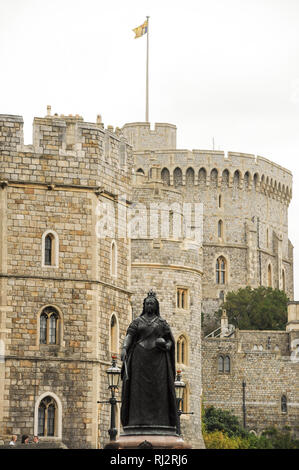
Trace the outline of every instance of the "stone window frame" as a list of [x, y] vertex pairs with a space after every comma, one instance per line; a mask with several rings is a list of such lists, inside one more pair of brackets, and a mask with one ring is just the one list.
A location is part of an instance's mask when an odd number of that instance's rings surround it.
[[[229, 264], [228, 260], [225, 255], [221, 254], [219, 254], [214, 261], [214, 269], [215, 275], [214, 279], [217, 286], [224, 285], [228, 284], [229, 280], [228, 276], [229, 270]], [[219, 278], [217, 273], [221, 273], [223, 271], [221, 269], [217, 269], [217, 264], [219, 259], [220, 261], [221, 257], [223, 259], [225, 263], [224, 276], [224, 283], [218, 281], [220, 281], [220, 277]], [[219, 274], [219, 276], [222, 276], [221, 275], [221, 274]]]
[[[114, 311], [110, 316], [109, 323], [109, 350], [110, 354], [119, 354], [119, 320], [117, 315]], [[116, 345], [116, 349], [114, 352], [113, 348], [113, 344], [115, 340]], [[116, 324], [112, 325], [112, 321], [113, 317], [115, 319], [115, 323]], [[114, 333], [112, 330], [114, 327]], [[115, 338], [113, 339], [113, 333]]]
[[223, 209], [223, 196], [220, 192], [218, 195], [218, 209]]
[[35, 404], [34, 421], [34, 435], [38, 435], [38, 411], [41, 403], [46, 397], [50, 397], [54, 400], [56, 404], [55, 423], [55, 429], [54, 436], [39, 436], [41, 440], [53, 441], [58, 440], [62, 440], [62, 404], [59, 398], [54, 392], [50, 391], [46, 391], [39, 396], [36, 400]]
[[[37, 341], [36, 345], [40, 348], [45, 346], [56, 347], [61, 347], [65, 346], [65, 342], [63, 340], [63, 329], [64, 325], [63, 316], [61, 309], [55, 305], [51, 304], [47, 304], [42, 307], [38, 312], [37, 317]], [[58, 328], [57, 326], [58, 333], [56, 337], [56, 343], [49, 343], [48, 338], [49, 340], [49, 327], [47, 327], [47, 342], [45, 343], [40, 343], [40, 323], [41, 317], [45, 309], [50, 309], [50, 308], [58, 314]]]
[[[219, 353], [217, 357], [217, 368], [218, 374], [224, 374], [228, 375], [231, 374], [232, 370], [232, 366], [231, 355], [228, 353]], [[225, 370], [225, 361], [228, 357], [229, 361], [229, 370]], [[222, 363], [223, 367], [221, 371], [219, 365], [220, 359], [221, 358], [223, 362]]]
[[[188, 336], [184, 331], [177, 336], [176, 343], [176, 362], [179, 367], [177, 368], [183, 368], [189, 365], [189, 343]], [[181, 344], [185, 345], [184, 346], [184, 361], [182, 361], [183, 357], [182, 356], [182, 351]]]
[[[44, 232], [42, 236], [42, 245], [41, 262], [42, 268], [59, 268], [59, 238], [58, 234], [54, 230], [50, 229]], [[52, 247], [51, 264], [45, 264], [45, 250], [46, 238], [49, 236], [53, 237], [52, 238], [52, 243], [53, 241]]]
[[111, 277], [116, 278], [117, 278], [118, 266], [118, 249], [117, 245], [116, 240], [112, 240], [110, 248], [110, 273]]
[[[176, 305], [176, 309], [180, 311], [188, 311], [189, 309], [189, 290], [187, 287], [181, 286], [176, 286], [176, 301], [175, 299]], [[184, 296], [182, 299], [182, 294], [184, 294]]]

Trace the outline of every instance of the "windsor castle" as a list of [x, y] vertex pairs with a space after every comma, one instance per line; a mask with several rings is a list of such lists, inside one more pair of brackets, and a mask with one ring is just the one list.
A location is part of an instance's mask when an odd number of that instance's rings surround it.
[[[106, 371], [111, 364], [111, 353], [119, 354], [128, 324], [141, 313], [143, 299], [151, 287], [156, 292], [162, 316], [170, 323], [176, 342], [176, 360], [185, 384], [184, 411], [194, 413], [181, 416], [183, 436], [195, 449], [204, 447], [201, 431], [201, 407], [211, 405], [231, 410], [241, 419], [246, 418], [246, 429], [259, 433], [268, 425], [287, 426], [298, 433], [299, 409], [298, 364], [299, 326], [299, 303], [293, 301], [293, 247], [288, 238], [288, 207], [292, 197], [292, 175], [290, 171], [262, 157], [248, 154], [205, 150], [181, 150], [176, 148], [176, 126], [165, 123], [156, 124], [153, 131], [148, 123], [129, 123], [120, 128], [105, 127], [99, 115], [95, 123], [84, 122], [83, 117], [52, 114], [49, 106], [46, 117], [33, 119], [33, 145], [24, 145], [22, 116], [0, 115], [0, 438], [5, 444], [12, 434], [38, 434], [41, 440], [62, 442], [69, 447], [101, 448], [107, 443], [110, 420], [110, 404], [98, 403], [109, 399]], [[256, 287], [262, 285], [284, 290], [290, 299], [286, 331], [241, 331], [228, 324], [224, 311], [218, 331], [202, 335], [202, 319], [213, 318], [213, 313], [221, 307], [227, 292], [247, 286]]]

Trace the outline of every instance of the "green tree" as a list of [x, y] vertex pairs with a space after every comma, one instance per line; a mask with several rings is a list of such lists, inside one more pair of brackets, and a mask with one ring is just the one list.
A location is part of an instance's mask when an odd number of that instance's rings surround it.
[[287, 307], [288, 299], [284, 291], [277, 289], [273, 289], [269, 287], [260, 287], [253, 289], [249, 286], [245, 288], [240, 288], [237, 292], [233, 291], [228, 293], [222, 308], [226, 310], [229, 322], [239, 329], [248, 330], [284, 330], [287, 322]]
[[244, 431], [239, 422], [238, 418], [229, 411], [220, 409], [210, 406], [204, 410], [203, 419], [204, 426], [204, 430], [208, 433], [216, 431], [221, 431], [226, 434], [230, 437], [235, 436], [244, 436]]

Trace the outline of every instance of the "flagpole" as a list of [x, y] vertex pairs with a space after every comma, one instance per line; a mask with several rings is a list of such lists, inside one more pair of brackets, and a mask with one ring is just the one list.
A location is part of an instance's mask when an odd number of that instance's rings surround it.
[[147, 16], [147, 49], [146, 68], [146, 113], [145, 118], [146, 122], [149, 122], [149, 16]]

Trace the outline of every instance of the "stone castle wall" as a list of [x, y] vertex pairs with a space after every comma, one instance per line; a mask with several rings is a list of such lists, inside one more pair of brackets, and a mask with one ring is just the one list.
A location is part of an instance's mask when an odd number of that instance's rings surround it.
[[[201, 386], [201, 347], [200, 340], [201, 318], [201, 283], [202, 273], [198, 244], [188, 245], [183, 238], [179, 239], [172, 237], [171, 229], [169, 236], [163, 237], [159, 228], [165, 220], [165, 211], [157, 209], [157, 234], [154, 239], [149, 232], [153, 227], [149, 222], [147, 234], [144, 238], [132, 238], [132, 297], [133, 316], [140, 316], [143, 301], [150, 287], [156, 292], [160, 305], [161, 316], [169, 323], [176, 342], [182, 334], [186, 339], [186, 360], [184, 364], [177, 363], [177, 368], [182, 369], [183, 379], [187, 386], [187, 410], [194, 412], [194, 415], [182, 415], [181, 420], [182, 430], [185, 440], [191, 443], [194, 448], [200, 448], [204, 447], [201, 432], [201, 410], [200, 406]], [[181, 192], [166, 188], [161, 184], [155, 183], [151, 185], [138, 184], [134, 187], [133, 200], [137, 201], [149, 210], [151, 204], [156, 203], [157, 207], [164, 208], [162, 202], [169, 202], [178, 206], [178, 220], [182, 220]], [[177, 288], [185, 288], [188, 293], [186, 308], [177, 308]]]
[[[138, 179], [143, 177], [144, 181], [151, 181], [153, 169], [167, 187], [181, 191], [183, 202], [203, 203], [203, 266], [202, 309], [204, 313], [212, 314], [221, 304], [221, 296], [227, 292], [248, 285], [255, 287], [259, 285], [269, 285], [268, 276], [268, 266], [271, 265], [271, 286], [285, 290], [289, 298], [293, 300], [293, 259], [292, 246], [288, 238], [288, 207], [292, 194], [292, 176], [289, 171], [263, 157], [240, 153], [228, 152], [197, 150], [190, 151], [167, 147], [169, 142], [167, 132], [164, 141], [159, 140], [159, 133], [143, 126], [141, 134], [139, 124], [124, 125], [123, 132], [133, 142], [138, 141], [138, 148], [134, 150], [134, 164]], [[225, 284], [216, 284], [216, 261], [219, 256], [224, 256], [227, 262], [227, 275]], [[223, 225], [221, 237], [218, 232], [218, 223], [221, 219]], [[172, 128], [168, 125], [167, 131], [171, 132]]]
[[[294, 359], [288, 333], [281, 331], [237, 331], [232, 338], [205, 338], [202, 343], [202, 366], [204, 371], [203, 378], [203, 402], [205, 407], [212, 406], [232, 411], [243, 423], [243, 381], [245, 380], [246, 429], [258, 433], [269, 427], [276, 426], [280, 428], [288, 427], [298, 435], [299, 431], [299, 402], [298, 383], [299, 361]], [[220, 355], [229, 355], [231, 369], [229, 373], [218, 372], [218, 359]], [[287, 399], [287, 412], [281, 410], [281, 399], [284, 394]]]
[[[108, 399], [106, 371], [111, 362], [111, 314], [117, 319], [117, 353], [132, 317], [139, 315], [143, 300], [150, 287], [156, 291], [162, 315], [170, 324], [176, 340], [183, 334], [187, 341], [187, 356], [184, 364], [177, 364], [183, 371], [183, 379], [187, 384], [187, 409], [195, 415], [181, 415], [183, 434], [195, 447], [203, 447], [201, 432], [201, 396], [203, 387], [205, 402], [226, 405], [231, 399], [236, 413], [240, 412], [240, 382], [245, 370], [248, 383], [248, 423], [258, 429], [262, 418], [262, 403], [268, 400], [267, 419], [279, 424], [289, 422], [293, 427], [296, 398], [294, 364], [285, 359], [293, 333], [271, 332], [273, 349], [254, 350], [255, 345], [266, 344], [266, 333], [254, 332], [255, 337], [242, 332], [234, 339], [201, 341], [201, 315], [219, 308], [219, 293], [250, 285], [268, 285], [267, 266], [271, 263], [273, 287], [285, 288], [289, 298], [293, 297], [293, 248], [288, 239], [287, 209], [292, 193], [292, 176], [288, 171], [263, 158], [245, 154], [228, 153], [227, 157], [221, 152], [176, 150], [176, 126], [158, 123], [153, 131], [148, 123], [127, 124], [122, 129], [104, 128], [100, 118], [94, 123], [87, 123], [79, 116], [50, 116], [33, 119], [33, 145], [23, 144], [23, 120], [21, 116], [0, 115], [0, 360], [0, 420], [0, 436], [7, 440], [11, 434], [36, 433], [37, 406], [41, 397], [51, 393], [58, 405], [59, 434], [68, 446], [102, 447], [107, 441], [110, 418], [110, 405], [96, 403]], [[128, 207], [141, 205], [146, 208], [154, 202], [160, 206], [154, 224], [146, 211], [147, 224], [146, 233], [129, 239], [127, 232]], [[55, 307], [60, 315], [59, 344], [51, 345], [39, 343], [40, 315], [45, 306]], [[52, 232], [59, 246], [56, 262], [51, 267], [43, 264], [43, 238], [48, 231]], [[234, 374], [217, 377], [214, 366], [221, 347], [230, 352]], [[215, 284], [215, 261], [220, 254], [227, 259], [227, 278], [224, 285]], [[203, 233], [200, 241], [188, 236], [197, 223], [194, 206], [203, 204]], [[275, 415], [280, 393], [286, 393], [290, 401], [288, 418]], [[177, 287], [188, 290], [187, 308], [177, 308]], [[116, 246], [116, 276], [112, 272], [112, 243]], [[110, 231], [109, 212], [119, 217], [114, 230]], [[192, 217], [187, 221], [183, 204], [191, 205]], [[218, 237], [217, 226], [220, 218], [223, 222], [223, 235]], [[254, 396], [254, 383], [260, 379], [258, 393]], [[271, 370], [269, 382], [265, 383], [267, 368]], [[277, 376], [283, 377], [282, 383], [274, 381]]]
[[[7, 439], [14, 433], [19, 434], [37, 432], [37, 405], [40, 398], [48, 394], [54, 397], [58, 407], [56, 437], [61, 437], [68, 446], [100, 447], [107, 441], [110, 416], [109, 406], [96, 401], [108, 399], [107, 380], [105, 371], [111, 363], [110, 324], [112, 312], [117, 316], [120, 342], [124, 337], [126, 328], [131, 318], [128, 261], [130, 246], [128, 240], [115, 238], [117, 245], [117, 276], [111, 276], [111, 237], [98, 237], [96, 230], [99, 215], [97, 209], [100, 202], [116, 208], [119, 194], [130, 195], [131, 149], [122, 136], [103, 129], [101, 124], [84, 123], [80, 118], [48, 117], [34, 120], [34, 142], [32, 146], [24, 146], [22, 138], [22, 118], [13, 116], [0, 116], [0, 182], [1, 238], [0, 271], [1, 293], [0, 312], [1, 340], [5, 347], [4, 361], [1, 365], [0, 384], [0, 417], [2, 438]], [[47, 306], [55, 307], [59, 313], [60, 319], [58, 344], [39, 344], [40, 313]], [[42, 236], [49, 230], [56, 235], [57, 262], [50, 266], [43, 265]]]

